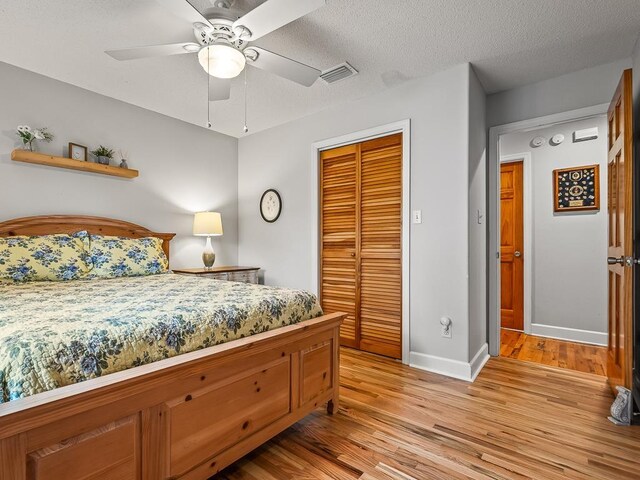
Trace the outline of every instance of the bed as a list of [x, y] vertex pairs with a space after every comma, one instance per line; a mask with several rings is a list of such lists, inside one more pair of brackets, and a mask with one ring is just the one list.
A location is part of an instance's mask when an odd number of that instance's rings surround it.
[[[166, 479], [206, 479], [325, 403], [330, 414], [338, 405], [339, 330], [343, 314], [323, 315], [314, 296], [302, 291], [264, 287], [167, 273], [148, 277], [13, 285], [0, 285], [0, 480], [97, 478]], [[160, 234], [130, 223], [94, 217], [49, 216], [24, 218], [0, 223], [0, 236], [55, 234], [86, 230], [91, 233], [139, 238], [151, 236], [163, 239], [163, 249], [168, 257], [171, 234]]]

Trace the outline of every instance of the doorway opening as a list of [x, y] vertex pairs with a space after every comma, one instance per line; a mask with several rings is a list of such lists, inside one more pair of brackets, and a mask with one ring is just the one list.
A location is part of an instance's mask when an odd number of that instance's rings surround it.
[[607, 119], [605, 106], [604, 112], [519, 128], [498, 135], [498, 179], [495, 192], [498, 200], [499, 276], [497, 314], [499, 318], [498, 351], [501, 356], [606, 376], [608, 325], [608, 279], [606, 259], [608, 244], [607, 186]]

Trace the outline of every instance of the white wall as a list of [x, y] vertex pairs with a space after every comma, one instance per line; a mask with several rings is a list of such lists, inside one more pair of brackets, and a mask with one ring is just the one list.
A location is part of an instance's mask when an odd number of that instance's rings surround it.
[[[607, 121], [605, 115], [595, 118], [572, 122], [527, 132], [505, 134], [500, 139], [500, 155], [510, 155], [529, 151], [531, 155], [532, 189], [532, 225], [525, 224], [525, 230], [532, 229], [533, 251], [523, 253], [532, 255], [532, 333], [605, 343], [607, 330], [607, 266], [604, 260], [607, 255]], [[556, 214], [553, 210], [553, 189], [552, 172], [556, 169], [593, 164], [600, 164], [600, 195], [601, 209], [596, 212], [571, 212]], [[598, 126], [600, 136], [596, 140], [574, 143], [572, 137], [573, 131]], [[554, 147], [547, 141], [542, 147], [532, 148], [529, 143], [535, 136], [541, 136], [548, 140], [555, 134], [563, 134], [566, 141]], [[578, 332], [558, 330], [557, 327], [582, 331]]]
[[[411, 119], [411, 209], [422, 209], [423, 224], [411, 226], [410, 243], [411, 278], [410, 299], [411, 332], [410, 351], [465, 362], [469, 362], [469, 303], [468, 294], [469, 256], [469, 160], [469, 85], [470, 65], [464, 64], [424, 79], [415, 80], [373, 96], [343, 105], [243, 138], [239, 142], [239, 207], [240, 263], [260, 266], [264, 269], [265, 283], [302, 288], [312, 287], [311, 217], [312, 201], [310, 190], [312, 171], [311, 145], [318, 141], [405, 119]], [[283, 213], [277, 222], [268, 225], [259, 217], [258, 204], [261, 195], [266, 188], [277, 188], [283, 199]], [[444, 315], [453, 318], [453, 339], [441, 339], [439, 320]]]
[[618, 61], [582, 70], [532, 84], [487, 96], [487, 123], [489, 127], [553, 114], [605, 103], [609, 103], [614, 92], [623, 70], [631, 66], [631, 59], [624, 59]]
[[[161, 232], [174, 232], [178, 234], [172, 243], [172, 267], [200, 266], [204, 240], [191, 235], [193, 212], [212, 209], [221, 211], [225, 235], [213, 240], [218, 256], [217, 264], [235, 264], [237, 260], [237, 139], [198, 127], [5, 64], [0, 62], [0, 221], [22, 216], [46, 214], [87, 214], [127, 220]], [[47, 126], [56, 136], [51, 144], [42, 143], [38, 148], [41, 152], [65, 156], [68, 142], [78, 143], [92, 148], [102, 144], [128, 151], [131, 167], [140, 170], [140, 176], [132, 180], [14, 162], [10, 160], [10, 152], [20, 144], [14, 130], [20, 123], [35, 127]]]
[[487, 282], [486, 267], [487, 263], [486, 222], [486, 146], [487, 142], [486, 115], [486, 94], [472, 68], [470, 74], [469, 97], [469, 323], [469, 352], [472, 358], [487, 342]]

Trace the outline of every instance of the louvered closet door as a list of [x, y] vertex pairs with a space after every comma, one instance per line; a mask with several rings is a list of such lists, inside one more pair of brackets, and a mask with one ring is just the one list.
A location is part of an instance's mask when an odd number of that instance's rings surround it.
[[341, 311], [349, 314], [341, 329], [341, 344], [396, 358], [401, 358], [402, 268], [401, 259], [402, 161], [402, 135], [398, 134], [357, 144], [322, 152], [320, 177], [321, 187], [321, 302], [326, 313]]
[[360, 255], [360, 313], [359, 317], [360, 331], [360, 349], [396, 358], [401, 358], [402, 280], [401, 247], [402, 175], [402, 135], [398, 134], [361, 143], [360, 208], [361, 212]]
[[320, 191], [321, 195], [321, 293], [322, 305], [325, 313], [344, 312], [348, 314], [341, 328], [341, 344], [358, 348], [358, 332], [356, 314], [358, 309], [356, 289], [357, 281], [357, 264], [356, 260], [357, 238], [357, 175], [359, 146], [351, 145], [321, 153]]

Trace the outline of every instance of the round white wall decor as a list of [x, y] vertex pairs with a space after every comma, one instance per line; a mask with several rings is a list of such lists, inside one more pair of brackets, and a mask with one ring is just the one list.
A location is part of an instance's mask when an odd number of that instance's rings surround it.
[[265, 222], [271, 223], [275, 222], [280, 216], [282, 208], [282, 201], [278, 192], [274, 189], [268, 189], [263, 194], [260, 201], [260, 213]]

